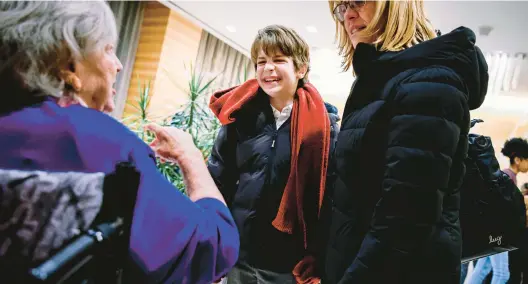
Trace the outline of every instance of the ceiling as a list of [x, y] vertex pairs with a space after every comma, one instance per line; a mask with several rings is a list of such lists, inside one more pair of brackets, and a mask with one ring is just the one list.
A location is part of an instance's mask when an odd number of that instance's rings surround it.
[[[235, 1], [167, 0], [161, 0], [168, 6], [179, 11], [190, 19], [197, 23], [210, 33], [223, 40], [248, 56], [251, 44], [258, 30], [268, 25], [275, 24], [281, 24], [295, 29], [308, 43], [311, 47], [311, 70], [310, 79], [325, 96], [346, 96], [353, 80], [351, 72], [342, 73], [340, 66], [341, 59], [337, 54], [334, 38], [335, 26], [329, 11], [328, 2], [320, 0], [304, 1], [253, 0]], [[526, 13], [528, 9], [528, 2], [512, 1], [429, 1], [425, 0], [427, 15], [435, 27], [445, 33], [463, 25], [472, 29], [477, 35], [477, 43], [484, 52], [492, 52], [501, 51], [511, 53], [523, 52], [528, 53], [528, 17]], [[479, 27], [484, 25], [490, 26], [494, 28], [487, 37], [478, 35]], [[307, 26], [315, 27], [316, 32], [309, 32]]]
[[[237, 45], [239, 49], [248, 50], [258, 30], [270, 24], [280, 24], [296, 29], [313, 48], [334, 48], [334, 33], [335, 27], [330, 14], [327, 1], [259, 1], [255, 0], [237, 1], [228, 1], [172, 0], [171, 2], [206, 25], [206, 29], [213, 29], [215, 33], [227, 38]], [[434, 26], [445, 33], [459, 26], [463, 25], [472, 29], [477, 33], [479, 26], [486, 25], [494, 27], [488, 37], [479, 36], [476, 42], [486, 51], [528, 52], [528, 18], [526, 14], [528, 10], [528, 2], [512, 1], [425, 1], [427, 14]], [[314, 33], [307, 31], [306, 26], [314, 26], [318, 31]], [[226, 26], [231, 26], [235, 28], [236, 32], [230, 32]]]

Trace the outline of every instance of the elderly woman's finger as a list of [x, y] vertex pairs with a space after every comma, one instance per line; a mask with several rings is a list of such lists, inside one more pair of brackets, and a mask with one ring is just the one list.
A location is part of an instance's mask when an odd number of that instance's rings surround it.
[[154, 134], [158, 139], [160, 138], [164, 138], [168, 136], [168, 134], [164, 128], [154, 123], [151, 123], [147, 125], [146, 124], [145, 129], [148, 131]]
[[154, 147], [158, 146], [160, 144], [158, 139], [157, 138], [153, 140], [153, 141], [149, 143], [149, 145], [151, 148]]

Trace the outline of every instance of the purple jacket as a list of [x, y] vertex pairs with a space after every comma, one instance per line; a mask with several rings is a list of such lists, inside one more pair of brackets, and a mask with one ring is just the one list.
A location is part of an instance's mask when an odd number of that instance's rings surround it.
[[216, 199], [203, 199], [193, 202], [183, 195], [160, 174], [155, 165], [154, 154], [148, 146], [122, 124], [105, 114], [81, 106], [59, 107], [53, 100], [49, 99], [41, 103], [8, 113], [0, 113], [0, 168], [31, 170], [94, 172], [112, 172], [116, 164], [123, 161], [133, 161], [141, 174], [141, 180], [134, 212], [130, 244], [130, 258], [135, 268], [130, 271], [134, 283], [210, 283], [225, 274], [237, 261], [239, 246], [239, 235], [228, 208]]
[[509, 168], [505, 168], [504, 170], [503, 168], [503, 172], [505, 172], [510, 178], [517, 187], [517, 177], [516, 179], [517, 175]]

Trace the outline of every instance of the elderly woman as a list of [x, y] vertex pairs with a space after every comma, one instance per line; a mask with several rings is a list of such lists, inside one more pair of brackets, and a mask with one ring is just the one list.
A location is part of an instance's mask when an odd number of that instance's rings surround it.
[[346, 103], [340, 132], [336, 143], [335, 158], [337, 169], [337, 178], [330, 198], [333, 202], [326, 266], [327, 283], [459, 283], [461, 248], [461, 234], [459, 222], [459, 188], [465, 171], [463, 162], [467, 151], [470, 116], [468, 110], [478, 108], [485, 98], [488, 78], [486, 62], [479, 48], [475, 46], [475, 34], [464, 26], [442, 36], [438, 36], [426, 17], [422, 0], [396, 1], [381, 1], [329, 1], [330, 7], [336, 26], [337, 36], [345, 70], [352, 68], [357, 77]]
[[[17, 2], [0, 2], [0, 89], [3, 95], [0, 107], [0, 168], [27, 170], [97, 172], [112, 172], [116, 164], [123, 161], [133, 162], [141, 175], [131, 230], [125, 283], [210, 283], [225, 274], [234, 264], [238, 256], [239, 236], [233, 220], [223, 198], [209, 174], [204, 161], [189, 135], [176, 129], [155, 129], [161, 142], [172, 136], [170, 148], [159, 148], [159, 152], [168, 151], [184, 172], [189, 198], [185, 197], [157, 171], [153, 151], [134, 134], [118, 122], [102, 112], [112, 109], [113, 83], [122, 67], [114, 52], [117, 43], [116, 24], [110, 8], [103, 1], [65, 2], [47, 2], [21, 1]], [[57, 100], [62, 97], [74, 98], [82, 104], [60, 108]], [[123, 195], [136, 193], [123, 189]]]

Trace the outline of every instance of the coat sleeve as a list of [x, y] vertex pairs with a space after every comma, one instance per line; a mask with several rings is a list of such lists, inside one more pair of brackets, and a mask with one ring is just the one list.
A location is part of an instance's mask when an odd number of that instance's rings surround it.
[[221, 201], [211, 198], [205, 198], [193, 202], [170, 183], [161, 175], [155, 164], [154, 155], [145, 143], [137, 143], [130, 155], [141, 175], [140, 184], [135, 207], [131, 231], [129, 272], [125, 274], [125, 283], [210, 283], [224, 275], [232, 268], [238, 258], [239, 244], [239, 237], [237, 229], [232, 217], [227, 207]]
[[236, 192], [238, 179], [239, 179], [239, 173], [236, 161], [236, 142], [234, 125], [221, 126], [213, 147], [207, 164], [209, 171], [221, 193], [224, 197], [228, 205], [230, 205]]
[[376, 283], [380, 274], [391, 275], [397, 283], [400, 272], [409, 270], [409, 256], [424, 247], [433, 232], [436, 223], [442, 215], [443, 193], [449, 186], [452, 164], [460, 139], [460, 127], [469, 113], [464, 95], [457, 89], [445, 84], [425, 82], [414, 82], [397, 86], [394, 102], [394, 112], [389, 121], [387, 145], [385, 156], [384, 174], [381, 183], [381, 197], [375, 206], [369, 230], [366, 234], [356, 257], [339, 283]]

